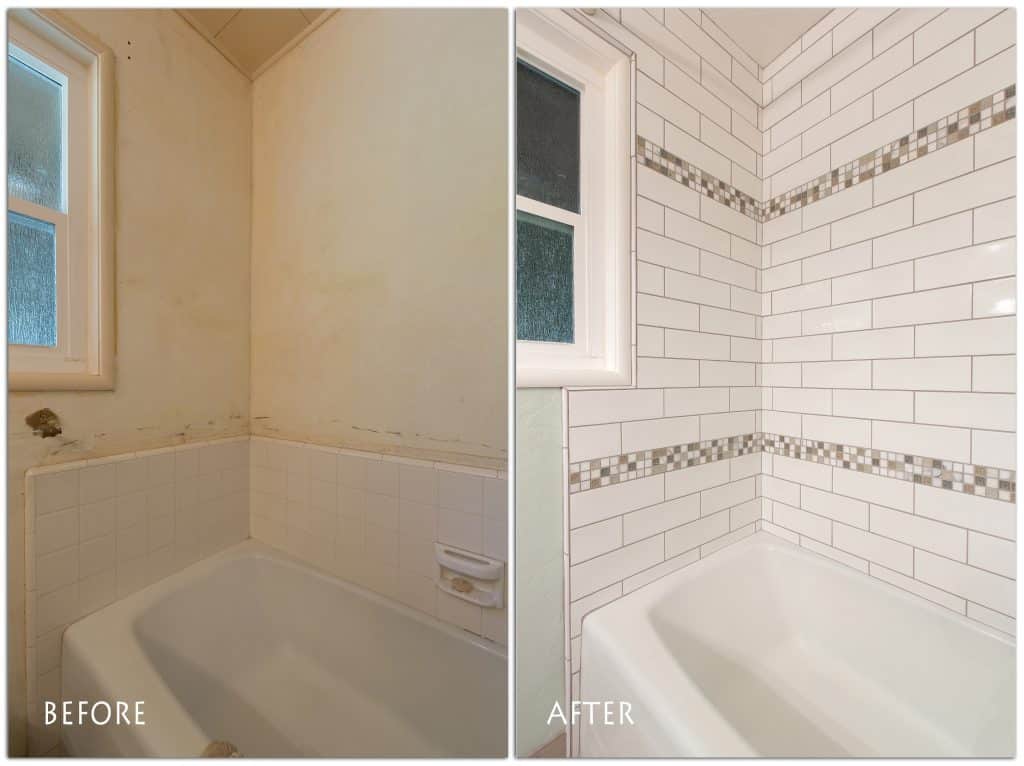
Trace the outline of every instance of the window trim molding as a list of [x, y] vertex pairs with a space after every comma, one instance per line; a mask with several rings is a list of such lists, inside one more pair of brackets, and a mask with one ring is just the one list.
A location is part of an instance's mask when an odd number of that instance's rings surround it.
[[[578, 292], [574, 296], [576, 318], [576, 343], [558, 344], [516, 340], [516, 387], [630, 386], [633, 371], [632, 264], [633, 215], [630, 203], [634, 173], [633, 78], [633, 57], [607, 40], [580, 17], [564, 10], [520, 10], [516, 16], [516, 57], [549, 72], [575, 87], [582, 84], [581, 135], [589, 135], [581, 147], [581, 214], [586, 252], [574, 265], [574, 275], [582, 268], [582, 279], [573, 279]], [[585, 95], [588, 81], [602, 91], [597, 104]], [[548, 213], [520, 204], [522, 197], [516, 196], [516, 209], [556, 218]], [[595, 168], [604, 176], [599, 184], [586, 175]]]
[[85, 162], [90, 172], [91, 191], [85, 225], [85, 236], [89, 250], [85, 277], [88, 325], [85, 335], [86, 370], [81, 372], [19, 372], [11, 369], [8, 345], [8, 387], [10, 391], [113, 390], [115, 381], [116, 345], [115, 270], [116, 205], [115, 186], [116, 120], [114, 82], [114, 52], [57, 10], [10, 9], [9, 18], [84, 65], [90, 74], [89, 81], [95, 92], [90, 94], [94, 109], [95, 128]]

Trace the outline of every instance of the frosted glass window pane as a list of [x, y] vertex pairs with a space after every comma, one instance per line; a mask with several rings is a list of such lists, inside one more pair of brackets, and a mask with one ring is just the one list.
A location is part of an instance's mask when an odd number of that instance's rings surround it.
[[62, 189], [62, 85], [8, 55], [8, 118], [7, 122], [8, 158], [8, 193], [21, 199], [58, 210], [63, 210]]
[[57, 341], [56, 233], [53, 224], [8, 211], [8, 343], [54, 347]]
[[580, 212], [580, 92], [521, 61], [517, 63], [517, 193], [524, 196], [576, 213]]
[[573, 246], [573, 227], [540, 217], [517, 211], [517, 336], [518, 340], [574, 343]]

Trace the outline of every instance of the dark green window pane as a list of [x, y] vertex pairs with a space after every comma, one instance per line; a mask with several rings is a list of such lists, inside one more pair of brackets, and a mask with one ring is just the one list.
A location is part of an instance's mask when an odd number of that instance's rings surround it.
[[8, 211], [8, 343], [54, 347], [57, 343], [56, 229], [52, 224]]
[[580, 213], [580, 93], [519, 60], [517, 64], [517, 194], [576, 213]]
[[518, 340], [574, 343], [573, 246], [573, 230], [570, 226], [521, 212], [517, 212], [517, 336]]
[[15, 197], [54, 209], [63, 210], [62, 157], [62, 86], [10, 55], [8, 59], [7, 143], [8, 147], [8, 192]]

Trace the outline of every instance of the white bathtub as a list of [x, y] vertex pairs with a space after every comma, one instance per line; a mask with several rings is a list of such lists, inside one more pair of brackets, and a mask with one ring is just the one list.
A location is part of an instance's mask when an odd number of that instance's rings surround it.
[[64, 744], [72, 756], [197, 756], [211, 740], [228, 740], [247, 756], [503, 756], [506, 752], [506, 657], [498, 646], [309, 568], [255, 541], [246, 541], [69, 626], [63, 641], [63, 699], [144, 700], [144, 727], [63, 727]]
[[582, 632], [581, 699], [632, 702], [633, 727], [581, 724], [580, 754], [590, 756], [1012, 756], [1015, 748], [1015, 656], [1013, 643], [1000, 634], [872, 578], [765, 533], [759, 533], [587, 615]]

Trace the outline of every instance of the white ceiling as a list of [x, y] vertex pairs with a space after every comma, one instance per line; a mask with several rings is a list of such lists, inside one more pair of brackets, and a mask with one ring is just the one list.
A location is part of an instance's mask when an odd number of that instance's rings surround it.
[[325, 9], [275, 8], [268, 9], [194, 8], [190, 9], [179, 9], [179, 13], [228, 59], [246, 75], [253, 78], [280, 53], [304, 35], [324, 17]]
[[704, 12], [749, 55], [762, 67], [769, 64], [828, 13], [830, 9], [810, 8], [705, 8]]

